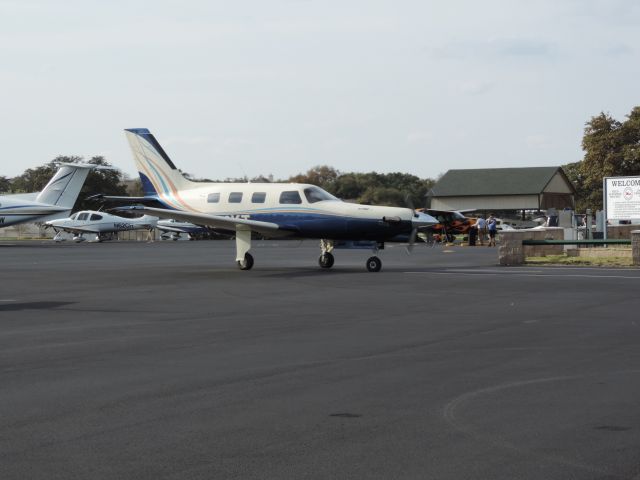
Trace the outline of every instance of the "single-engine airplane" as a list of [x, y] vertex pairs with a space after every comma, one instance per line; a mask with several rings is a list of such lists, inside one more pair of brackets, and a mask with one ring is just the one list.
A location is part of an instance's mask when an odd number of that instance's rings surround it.
[[48, 227], [52, 227], [56, 233], [54, 240], [58, 242], [65, 240], [60, 231], [74, 233], [73, 241], [77, 242], [81, 242], [86, 240], [84, 236], [85, 233], [95, 234], [97, 243], [105, 240], [109, 240], [113, 238], [113, 234], [121, 231], [140, 230], [151, 230], [155, 228], [158, 221], [157, 217], [145, 215], [138, 218], [127, 218], [110, 214], [102, 211], [81, 211], [74, 213], [70, 218], [51, 220], [44, 223]]
[[458, 211], [452, 210], [439, 210], [427, 208], [416, 210], [432, 216], [438, 220], [438, 224], [431, 227], [431, 233], [443, 235], [447, 241], [453, 241], [455, 235], [468, 233], [469, 229], [474, 225], [476, 220], [465, 216], [464, 212], [473, 210]]
[[52, 219], [66, 217], [71, 210], [90, 170], [96, 168], [106, 168], [88, 164], [79, 164], [63, 163], [41, 192], [22, 194], [0, 195], [0, 228], [22, 223], [40, 222]]
[[[145, 127], [125, 130], [141, 180], [145, 197], [134, 197], [129, 200], [147, 205], [125, 207], [163, 218], [172, 218], [236, 234], [236, 263], [241, 270], [250, 270], [255, 262], [250, 252], [252, 231], [271, 238], [302, 238], [319, 239], [321, 252], [318, 262], [321, 268], [331, 268], [334, 263], [333, 249], [336, 241], [369, 242], [375, 254], [384, 246], [385, 242], [408, 242], [412, 246], [419, 230], [438, 223], [432, 216], [406, 208], [364, 205], [344, 202], [315, 185], [290, 183], [211, 183], [192, 182], [183, 176], [151, 133]], [[381, 269], [381, 260], [374, 254], [366, 262], [367, 271], [376, 272]], [[160, 203], [164, 208], [150, 207], [148, 202]], [[104, 200], [114, 200], [105, 195]]]

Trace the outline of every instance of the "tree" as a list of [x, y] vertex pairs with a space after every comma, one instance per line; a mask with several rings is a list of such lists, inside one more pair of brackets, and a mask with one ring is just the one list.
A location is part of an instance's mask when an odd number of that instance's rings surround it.
[[299, 183], [307, 183], [317, 185], [341, 199], [368, 204], [377, 204], [393, 206], [409, 206], [420, 207], [424, 205], [427, 192], [434, 185], [435, 181], [431, 179], [421, 179], [414, 175], [397, 172], [382, 174], [376, 172], [360, 173], [342, 173], [332, 167], [324, 165], [315, 167], [302, 174], [290, 177], [288, 181]]
[[563, 167], [569, 178], [573, 181], [577, 191], [577, 209], [582, 210], [588, 208], [595, 210], [602, 209], [602, 182], [604, 177], [640, 175], [640, 107], [634, 107], [624, 122], [617, 121], [609, 114], [602, 112], [598, 115], [591, 118], [586, 124], [582, 144], [585, 154], [582, 161], [566, 165]]
[[[74, 210], [78, 210], [95, 208], [95, 202], [86, 200], [87, 197], [93, 195], [101, 193], [106, 195], [123, 196], [128, 195], [126, 186], [123, 182], [124, 178], [123, 173], [116, 169], [103, 169], [95, 170], [90, 171], [74, 206]], [[111, 167], [111, 164], [105, 160], [103, 156], [93, 156], [87, 163], [100, 166]], [[66, 157], [58, 157], [56, 160], [60, 159]]]
[[12, 184], [11, 180], [4, 176], [0, 176], [0, 193], [7, 193], [12, 191]]
[[304, 183], [316, 185], [328, 191], [331, 191], [331, 186], [336, 180], [340, 174], [339, 172], [332, 167], [325, 165], [317, 166], [309, 170], [304, 174], [299, 174], [289, 178], [288, 182], [299, 183]]

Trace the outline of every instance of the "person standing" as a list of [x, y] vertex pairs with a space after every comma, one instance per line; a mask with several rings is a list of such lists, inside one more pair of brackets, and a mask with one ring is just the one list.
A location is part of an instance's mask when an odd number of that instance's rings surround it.
[[495, 248], [496, 244], [495, 239], [497, 231], [497, 222], [493, 214], [491, 214], [487, 222], [487, 227], [489, 235], [489, 242], [488, 247], [494, 246]]
[[484, 240], [486, 236], [486, 221], [483, 216], [479, 216], [476, 221], [476, 225], [479, 243], [482, 246], [484, 246]]

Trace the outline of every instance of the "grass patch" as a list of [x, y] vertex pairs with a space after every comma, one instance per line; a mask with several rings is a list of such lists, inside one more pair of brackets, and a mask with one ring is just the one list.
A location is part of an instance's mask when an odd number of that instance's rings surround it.
[[561, 265], [584, 266], [620, 267], [633, 266], [632, 258], [626, 257], [569, 257], [565, 255], [551, 255], [553, 256], [539, 257], [528, 257], [524, 260], [526, 264], [535, 265]]

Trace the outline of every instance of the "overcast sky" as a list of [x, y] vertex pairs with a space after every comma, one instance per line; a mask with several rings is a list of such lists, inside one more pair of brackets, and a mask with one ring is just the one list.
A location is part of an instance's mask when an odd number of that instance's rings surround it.
[[156, 0], [152, 1], [120, 0], [0, 0], [0, 145], [2, 152], [0, 175], [14, 176], [61, 155], [102, 156], [131, 176], [136, 174], [122, 129], [134, 127], [149, 128], [179, 168], [198, 177], [220, 178], [271, 174], [281, 179], [325, 163], [343, 171], [405, 172], [433, 178], [452, 168], [558, 165], [582, 159], [580, 144], [585, 121], [602, 110], [621, 120], [640, 102], [640, 2], [633, 0], [305, 0]]

